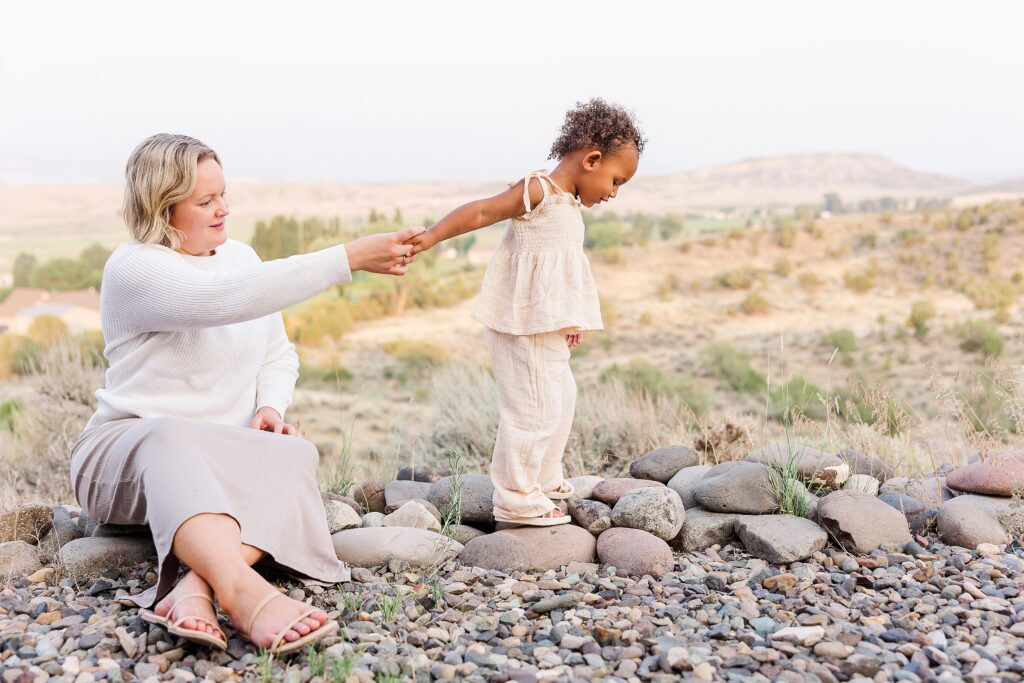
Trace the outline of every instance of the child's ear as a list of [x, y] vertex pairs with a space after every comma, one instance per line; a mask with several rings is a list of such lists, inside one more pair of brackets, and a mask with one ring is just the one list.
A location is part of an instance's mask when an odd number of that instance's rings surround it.
[[600, 162], [603, 156], [600, 150], [593, 150], [584, 156], [582, 162], [583, 168], [588, 171], [593, 170]]

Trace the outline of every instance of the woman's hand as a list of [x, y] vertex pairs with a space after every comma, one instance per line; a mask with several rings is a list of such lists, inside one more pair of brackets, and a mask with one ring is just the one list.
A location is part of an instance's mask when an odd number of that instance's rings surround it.
[[415, 258], [412, 245], [405, 243], [427, 230], [421, 226], [405, 228], [395, 232], [369, 235], [345, 244], [351, 272], [364, 271], [383, 274], [404, 275], [408, 266]]
[[565, 335], [568, 348], [574, 348], [582, 343], [583, 333], [579, 333], [577, 334], [573, 334]]
[[250, 427], [264, 431], [273, 432], [279, 434], [298, 436], [300, 432], [295, 426], [285, 423], [279, 413], [272, 408], [265, 406], [258, 409], [255, 415], [250, 422]]

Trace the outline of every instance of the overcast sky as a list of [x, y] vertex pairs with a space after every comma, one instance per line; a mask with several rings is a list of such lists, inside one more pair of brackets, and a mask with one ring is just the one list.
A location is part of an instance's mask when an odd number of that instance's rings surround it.
[[229, 179], [342, 180], [483, 179], [511, 177], [542, 165], [566, 109], [578, 100], [601, 95], [635, 110], [650, 140], [641, 173], [671, 173], [765, 155], [828, 151], [881, 153], [913, 168], [987, 181], [1024, 176], [1024, 40], [1024, 2], [782, 2], [513, 1], [509, 2], [211, 2], [48, 2], [6, 3], [0, 23], [0, 182], [120, 181], [125, 160], [136, 143], [154, 132], [183, 132], [201, 139], [221, 153]]

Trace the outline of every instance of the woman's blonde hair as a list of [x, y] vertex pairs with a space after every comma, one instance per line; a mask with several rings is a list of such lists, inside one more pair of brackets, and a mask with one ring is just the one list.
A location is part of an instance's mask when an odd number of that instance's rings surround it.
[[141, 243], [158, 244], [177, 250], [183, 240], [181, 233], [170, 224], [171, 212], [175, 204], [191, 195], [197, 185], [197, 165], [209, 157], [221, 163], [215, 151], [200, 141], [184, 135], [158, 134], [146, 139], [133, 151], [126, 165], [126, 182], [123, 205], [123, 216], [133, 238]]

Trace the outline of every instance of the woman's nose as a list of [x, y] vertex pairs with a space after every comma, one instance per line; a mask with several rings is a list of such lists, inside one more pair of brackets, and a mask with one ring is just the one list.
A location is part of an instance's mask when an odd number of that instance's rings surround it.
[[227, 199], [222, 199], [218, 208], [217, 213], [218, 217], [224, 217], [230, 214], [230, 210], [229, 205]]

